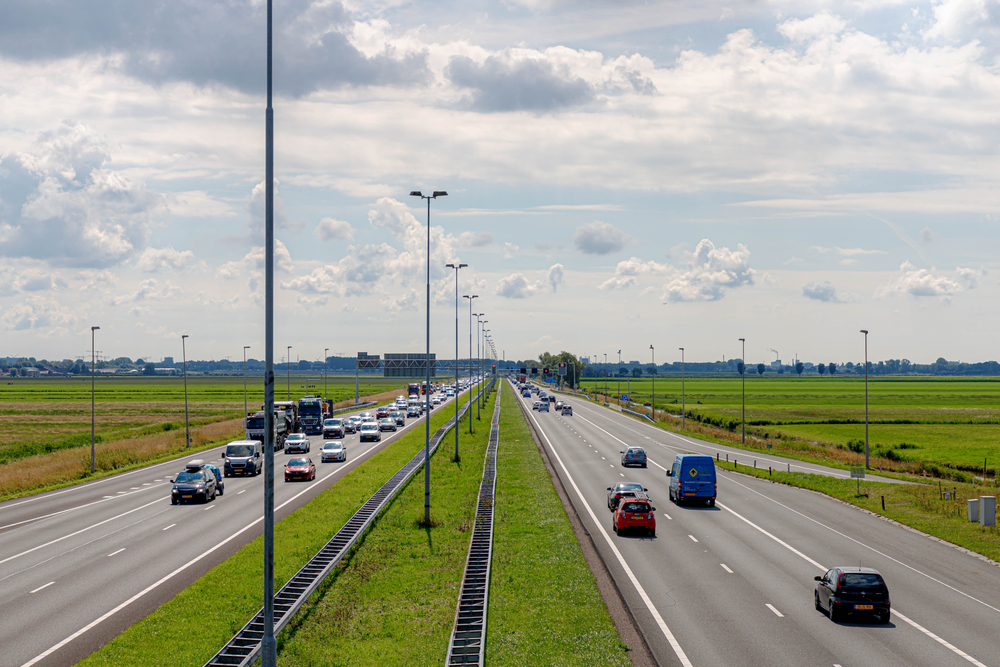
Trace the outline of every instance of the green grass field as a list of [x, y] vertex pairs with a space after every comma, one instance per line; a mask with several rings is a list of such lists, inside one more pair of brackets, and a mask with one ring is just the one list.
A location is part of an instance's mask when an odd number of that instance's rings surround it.
[[[0, 464], [62, 449], [89, 446], [91, 434], [91, 382], [88, 378], [17, 378], [0, 385]], [[143, 436], [184, 428], [184, 384], [182, 378], [172, 377], [97, 378], [94, 391], [96, 436], [102, 442]], [[244, 406], [244, 387], [242, 378], [194, 376], [187, 379], [188, 419], [192, 427], [242, 417]], [[359, 389], [362, 396], [405, 387], [405, 378], [362, 378]], [[329, 397], [335, 402], [355, 397], [354, 377], [328, 376]], [[264, 388], [260, 378], [251, 378], [247, 385], [247, 404], [252, 411], [263, 403]], [[294, 401], [306, 394], [306, 378], [292, 376], [289, 390]], [[288, 390], [285, 377], [276, 379], [276, 400], [285, 400]], [[310, 375], [309, 393], [322, 393], [323, 384]]]
[[[869, 381], [869, 439], [871, 452], [892, 462], [946, 466], [953, 469], [981, 474], [985, 458], [990, 477], [1000, 468], [1000, 378], [876, 378]], [[844, 449], [865, 439], [865, 382], [857, 377], [781, 377], [765, 374], [764, 378], [748, 375], [746, 379], [746, 418], [749, 432], [759, 439], [780, 441], [784, 438]], [[742, 388], [740, 378], [695, 378], [685, 380], [685, 405], [689, 423], [697, 422], [726, 431], [740, 431]], [[656, 379], [656, 409], [678, 415], [681, 411], [681, 378]], [[630, 388], [633, 403], [649, 404], [654, 384], [649, 378], [620, 383], [623, 395]], [[588, 380], [583, 383], [586, 390], [603, 394], [605, 382]], [[618, 380], [608, 379], [608, 395], [617, 394]]]

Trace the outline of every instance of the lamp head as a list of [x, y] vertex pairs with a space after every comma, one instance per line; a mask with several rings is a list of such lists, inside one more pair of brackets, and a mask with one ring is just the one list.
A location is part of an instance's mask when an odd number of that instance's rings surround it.
[[448, 263], [450, 264], [446, 264], [446, 268], [457, 268], [455, 264], [454, 264]]
[[99, 330], [101, 328], [98, 326], [92, 326], [91, 329], [93, 331]]
[[445, 191], [434, 191], [432, 195], [433, 198], [436, 198], [440, 196], [446, 196], [449, 194]]
[[866, 335], [869, 333], [868, 330], [860, 330], [860, 332]]
[[468, 265], [463, 263], [460, 263], [458, 267], [459, 269], [462, 268], [468, 267]]
[[739, 341], [744, 342], [745, 342], [745, 338], [739, 338]]
[[182, 339], [185, 339], [190, 336], [186, 334], [184, 335], [182, 335]]
[[423, 197], [422, 192], [420, 191], [411, 191], [409, 196]]

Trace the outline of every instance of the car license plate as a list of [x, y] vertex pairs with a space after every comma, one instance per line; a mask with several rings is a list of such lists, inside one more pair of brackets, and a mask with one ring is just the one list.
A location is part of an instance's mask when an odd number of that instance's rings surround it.
[[182, 498], [187, 499], [189, 499], [193, 497], [192, 495], [183, 495]]
[[873, 605], [859, 604], [854, 605], [855, 610], [873, 610]]

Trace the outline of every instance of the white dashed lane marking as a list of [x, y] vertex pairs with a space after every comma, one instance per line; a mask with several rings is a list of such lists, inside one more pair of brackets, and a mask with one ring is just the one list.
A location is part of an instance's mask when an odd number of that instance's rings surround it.
[[729, 573], [732, 574], [733, 572], [726, 564], [722, 563], [720, 563], [721, 567]]
[[772, 605], [768, 603], [766, 603], [766, 605], [774, 614], [780, 618], [784, 618], [784, 615], [780, 612]]

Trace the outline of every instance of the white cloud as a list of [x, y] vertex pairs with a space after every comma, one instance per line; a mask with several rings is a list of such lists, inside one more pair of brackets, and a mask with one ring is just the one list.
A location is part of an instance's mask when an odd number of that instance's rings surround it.
[[0, 315], [0, 324], [7, 331], [38, 330], [69, 327], [74, 325], [80, 320], [75, 314], [55, 300], [41, 295], [30, 295], [25, 300], [7, 307]]
[[135, 263], [136, 268], [146, 272], [158, 272], [164, 270], [183, 270], [194, 257], [193, 252], [189, 250], [183, 251], [176, 251], [171, 245], [163, 248], [156, 249], [151, 247], [146, 248]]
[[841, 256], [848, 257], [853, 257], [865, 255], [869, 255], [886, 254], [886, 251], [880, 250], [868, 250], [860, 248], [848, 248], [832, 247], [812, 246], [810, 249], [820, 253], [826, 253], [833, 252]]
[[803, 295], [808, 298], [819, 301], [831, 303], [842, 303], [841, 299], [837, 295], [834, 285], [828, 281], [814, 281], [803, 286]]
[[0, 202], [0, 254], [12, 258], [26, 257], [44, 260], [55, 265], [105, 267], [122, 263], [144, 247], [154, 222], [167, 214], [164, 197], [145, 188], [145, 184], [104, 167], [111, 159], [110, 147], [103, 135], [86, 125], [67, 121], [54, 130], [40, 133], [28, 152], [0, 157]]
[[920, 233], [920, 240], [926, 243], [930, 243], [934, 241], [936, 237], [933, 233], [928, 227], [924, 227]]
[[110, 299], [110, 303], [115, 306], [130, 302], [143, 302], [149, 300], [164, 300], [169, 299], [175, 296], [180, 292], [180, 288], [167, 281], [161, 285], [155, 278], [149, 278], [140, 282], [136, 289], [127, 294], [114, 297]]
[[503, 255], [505, 259], [511, 259], [515, 257], [518, 253], [520, 249], [519, 246], [509, 242], [504, 242]]
[[494, 244], [494, 235], [490, 232], [485, 231], [477, 232], [468, 231], [460, 233], [457, 239], [457, 246], [463, 248], [476, 248], [488, 246]]
[[595, 221], [578, 227], [573, 237], [573, 241], [576, 248], [584, 253], [601, 255], [608, 254], [621, 250], [630, 237], [612, 224], [599, 221]]
[[553, 293], [556, 293], [558, 286], [564, 282], [564, 268], [562, 264], [557, 263], [550, 267], [548, 273], [548, 281], [552, 288]]
[[540, 284], [530, 281], [519, 272], [503, 278], [498, 282], [495, 294], [506, 298], [521, 299], [531, 296], [540, 290]]
[[315, 236], [320, 240], [326, 242], [336, 240], [353, 240], [354, 228], [347, 222], [328, 217], [323, 217], [314, 231]]
[[1000, 19], [1000, 11], [995, 0], [942, 0], [934, 6], [934, 23], [923, 34], [924, 38], [931, 40], [941, 38], [952, 41], [958, 41], [981, 32], [987, 35], [996, 34]]
[[[931, 270], [918, 268], [908, 262], [904, 262], [900, 267], [900, 274], [898, 278], [879, 291], [877, 295], [886, 296], [893, 293], [906, 293], [916, 297], [942, 297], [947, 299], [963, 290], [963, 286], [958, 282], [944, 275], [936, 274]], [[959, 274], [959, 278], [968, 280], [966, 276]], [[974, 282], [970, 287], [974, 287]]]
[[[241, 277], [251, 273], [262, 273], [265, 268], [266, 259], [264, 246], [253, 247], [241, 260], [224, 263], [217, 271], [216, 275], [221, 278], [229, 279]], [[276, 271], [290, 272], [293, 267], [290, 253], [282, 241], [275, 239], [274, 252], [274, 267]]]
[[753, 284], [755, 271], [749, 266], [749, 250], [740, 243], [736, 252], [724, 247], [717, 249], [709, 239], [703, 239], [689, 257], [689, 270], [677, 276], [664, 286], [663, 301], [709, 301], [721, 299], [725, 294], [726, 288], [736, 288], [740, 286]]
[[826, 12], [822, 12], [805, 19], [790, 19], [777, 26], [777, 31], [793, 42], [803, 42], [835, 36], [842, 32], [847, 25], [846, 21], [839, 17]]
[[635, 256], [627, 260], [620, 261], [616, 266], [615, 275], [607, 280], [598, 287], [599, 290], [625, 289], [635, 284], [638, 276], [651, 275], [662, 275], [671, 273], [675, 271], [671, 266], [650, 260], [645, 262]]

